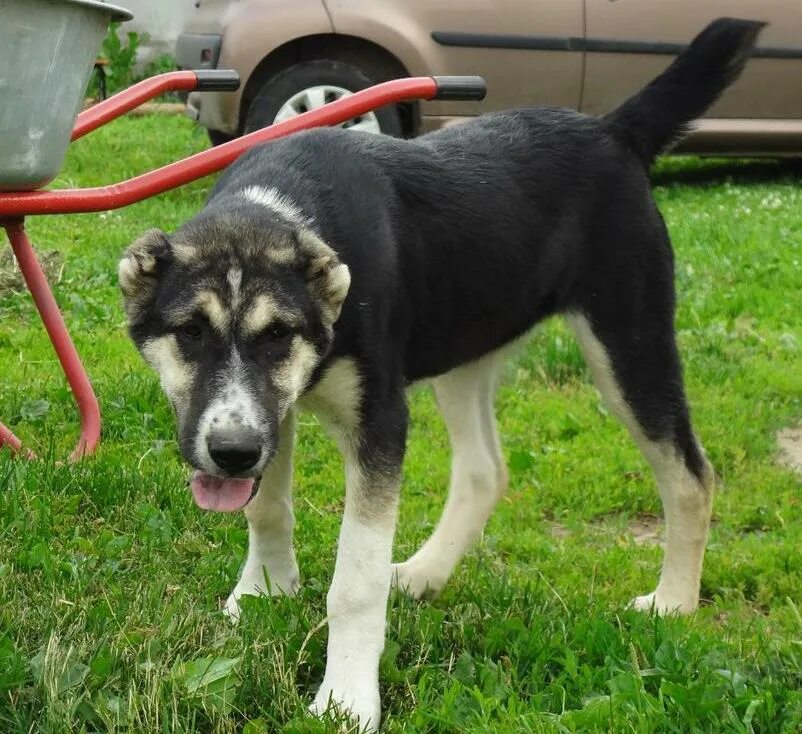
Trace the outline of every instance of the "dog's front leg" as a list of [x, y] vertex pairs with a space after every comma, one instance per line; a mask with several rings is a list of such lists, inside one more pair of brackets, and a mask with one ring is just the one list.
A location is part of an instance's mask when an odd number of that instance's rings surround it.
[[282, 421], [279, 431], [278, 452], [263, 475], [258, 492], [245, 509], [249, 532], [248, 554], [240, 579], [225, 604], [225, 611], [234, 622], [238, 621], [240, 613], [238, 599], [243, 595], [278, 594], [294, 594], [299, 584], [299, 573], [293, 545], [294, 514], [292, 504], [292, 462], [296, 425], [295, 409], [291, 409]]
[[[360, 730], [374, 731], [379, 727], [381, 712], [378, 678], [379, 661], [384, 645], [386, 610], [391, 578], [391, 559], [406, 428], [406, 407], [399, 411], [392, 411], [389, 424], [382, 419], [354, 443], [352, 451], [345, 445], [346, 497], [333, 580], [327, 598], [327, 610], [329, 633], [326, 673], [311, 710], [319, 715], [332, 706], [358, 720]], [[383, 432], [383, 436], [375, 436], [377, 429]]]

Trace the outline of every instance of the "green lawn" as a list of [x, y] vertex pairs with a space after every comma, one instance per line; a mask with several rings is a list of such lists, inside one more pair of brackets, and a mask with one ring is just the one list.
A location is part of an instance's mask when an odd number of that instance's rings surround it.
[[[657, 196], [677, 251], [678, 326], [696, 427], [722, 479], [703, 579], [703, 607], [690, 618], [655, 619], [625, 609], [629, 598], [653, 590], [662, 554], [651, 533], [661, 510], [652, 478], [626, 434], [600, 404], [572, 338], [558, 320], [542, 326], [509, 370], [497, 404], [512, 477], [510, 489], [490, 523], [483, 541], [469, 556], [439, 599], [427, 604], [392, 595], [381, 679], [387, 732], [794, 732], [802, 730], [802, 506], [799, 477], [775, 464], [775, 431], [802, 420], [802, 187], [789, 173], [761, 178], [745, 165], [730, 175], [677, 183], [710, 165], [687, 159], [663, 162]], [[218, 608], [235, 581], [247, 541], [244, 518], [201, 513], [186, 490], [187, 469], [177, 460], [170, 409], [125, 335], [115, 276], [119, 253], [137, 234], [154, 225], [169, 230], [198, 210], [210, 183], [205, 181], [114, 213], [32, 218], [28, 228], [40, 251], [60, 251], [50, 259], [61, 278], [55, 291], [100, 397], [105, 423], [98, 455], [73, 466], [57, 465], [77, 437], [73, 406], [27, 294], [14, 292], [6, 260], [0, 281], [0, 417], [48, 459], [42, 462], [13, 461], [0, 451], [0, 732], [318, 732], [334, 730], [304, 714], [324, 670], [326, 589], [331, 577], [343, 491], [340, 458], [313, 418], [304, 416], [297, 455], [297, 544], [304, 585], [297, 599], [248, 599], [242, 624], [232, 628]], [[203, 148], [206, 138], [182, 118], [146, 117], [117, 122], [74, 144], [58, 186], [108, 184]], [[429, 391], [420, 388], [411, 397], [413, 419], [395, 558], [406, 558], [432, 530], [443, 501], [449, 465], [447, 439]]]

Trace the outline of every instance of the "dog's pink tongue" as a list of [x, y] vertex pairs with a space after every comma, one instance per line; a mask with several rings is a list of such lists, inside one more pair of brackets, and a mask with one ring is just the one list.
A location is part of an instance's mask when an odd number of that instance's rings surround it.
[[191, 488], [194, 499], [199, 507], [206, 510], [221, 512], [232, 512], [240, 509], [245, 506], [250, 499], [254, 483], [254, 479], [232, 478], [223, 478], [196, 471], [193, 475], [191, 481]]

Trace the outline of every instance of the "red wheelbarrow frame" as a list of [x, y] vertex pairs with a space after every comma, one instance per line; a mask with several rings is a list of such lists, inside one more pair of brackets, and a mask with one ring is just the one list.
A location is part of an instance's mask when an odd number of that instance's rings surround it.
[[[415, 77], [382, 83], [280, 123], [259, 130], [224, 144], [119, 183], [100, 187], [0, 194], [0, 225], [5, 228], [20, 269], [66, 376], [80, 415], [80, 438], [70, 458], [77, 459], [94, 452], [100, 439], [101, 417], [97, 398], [24, 228], [24, 217], [29, 215], [79, 213], [111, 210], [132, 204], [221, 170], [252, 146], [310, 128], [338, 124], [385, 105], [414, 100], [482, 100], [485, 93], [484, 81], [478, 77]], [[78, 115], [71, 139], [75, 140], [154, 97], [168, 91], [235, 90], [240, 82], [235, 71], [173, 71], [153, 77], [97, 104]], [[0, 422], [0, 447], [5, 446], [16, 452], [22, 450], [21, 441]], [[33, 457], [32, 451], [25, 451], [26, 456]]]

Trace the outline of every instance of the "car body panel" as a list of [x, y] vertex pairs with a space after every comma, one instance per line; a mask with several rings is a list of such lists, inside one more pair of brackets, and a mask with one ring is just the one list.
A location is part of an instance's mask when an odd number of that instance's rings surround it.
[[238, 69], [243, 82], [240, 92], [190, 94], [189, 107], [203, 126], [231, 134], [240, 132], [249, 91], [263, 82], [265, 58], [271, 61], [297, 41], [305, 48], [322, 38], [366, 40], [388, 54], [410, 75], [483, 75], [489, 90], [484, 102], [422, 102], [418, 133], [436, 129], [484, 112], [525, 105], [550, 104], [575, 108], [594, 115], [605, 114], [665, 69], [674, 57], [707, 22], [722, 15], [756, 17], [771, 23], [761, 36], [759, 48], [743, 75], [676, 150], [706, 153], [783, 155], [802, 152], [802, 0], [586, 0], [509, 0], [501, 5], [479, 0], [297, 0], [200, 0], [196, 14], [186, 23], [186, 33], [223, 35], [218, 67]]
[[582, 34], [583, 0], [507, 0], [501, 13], [497, 6], [484, 0], [464, 0], [459, 3], [447, 0], [409, 0], [401, 4], [395, 0], [375, 0], [367, 4], [362, 0], [325, 0], [337, 32], [365, 38], [385, 48], [396, 56], [412, 75], [482, 75], [487, 83], [488, 92], [484, 102], [431, 102], [423, 105], [423, 115], [473, 115], [514, 106], [511, 101], [535, 100], [539, 103], [575, 107], [579, 106], [582, 74], [582, 54], [514, 48], [503, 49], [475, 46], [468, 47], [435, 40], [436, 38], [471, 37], [481, 34], [511, 34], [532, 33], [561, 36]]
[[[585, 81], [581, 110], [594, 115], [610, 111], [666, 68], [674, 56], [664, 53], [607, 53], [592, 51], [595, 41], [633, 42], [658, 49], [684, 46], [703, 27], [715, 18], [723, 16], [753, 17], [770, 23], [761, 35], [755, 56], [748, 64], [742, 76], [707, 114], [708, 118], [802, 118], [802, 3], [798, 0], [705, 0], [692, 3], [658, 2], [647, 3], [642, 0], [586, 0], [587, 22], [586, 48], [587, 52]], [[761, 57], [764, 48], [773, 58]], [[785, 52], [790, 58], [777, 58]], [[649, 6], [649, 12], [642, 12], [645, 5]]]

